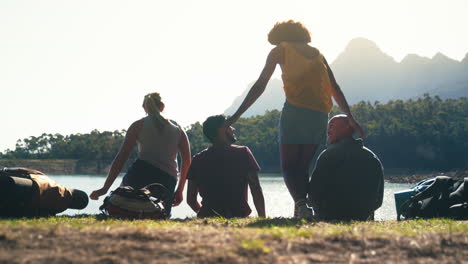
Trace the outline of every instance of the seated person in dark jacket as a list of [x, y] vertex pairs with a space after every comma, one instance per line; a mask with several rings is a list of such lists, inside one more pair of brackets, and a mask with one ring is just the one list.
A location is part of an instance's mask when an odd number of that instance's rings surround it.
[[[206, 137], [211, 141], [212, 145], [194, 156], [188, 174], [187, 203], [196, 212], [198, 217], [216, 217], [220, 216], [228, 218], [237, 217], [246, 217], [250, 215], [251, 209], [248, 204], [248, 186], [250, 186], [254, 204], [257, 210], [258, 216], [265, 217], [265, 210], [264, 199], [258, 176], [259, 167], [249, 148], [242, 146], [231, 145], [237, 140], [234, 134], [234, 129], [230, 127], [226, 129], [224, 126], [226, 119], [223, 115], [209, 117], [203, 124], [203, 131]], [[197, 202], [197, 196], [198, 192], [202, 198], [201, 205]]]
[[0, 217], [26, 217], [49, 216], [62, 212], [69, 208], [74, 209], [82, 209], [86, 207], [88, 203], [88, 198], [86, 193], [82, 191], [65, 187], [58, 184], [43, 173], [36, 170], [25, 168], [5, 168], [0, 170]]
[[379, 160], [375, 154], [364, 146], [361, 139], [352, 138], [353, 130], [349, 123], [346, 115], [336, 115], [329, 121], [327, 133], [328, 139], [328, 147], [319, 156], [316, 167], [311, 178], [308, 197], [309, 201], [313, 208], [317, 219], [322, 220], [373, 220], [374, 211], [381, 206], [383, 197], [383, 169]]

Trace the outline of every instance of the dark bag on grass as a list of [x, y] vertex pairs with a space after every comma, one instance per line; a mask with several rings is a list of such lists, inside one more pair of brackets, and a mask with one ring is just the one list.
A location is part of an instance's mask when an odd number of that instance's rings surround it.
[[138, 219], [163, 219], [167, 217], [167, 213], [164, 206], [164, 203], [170, 195], [168, 189], [160, 184], [151, 184], [140, 189], [134, 189], [129, 186], [122, 186], [113, 191], [104, 199], [104, 203], [100, 206], [100, 210], [107, 215], [116, 217]]
[[402, 204], [397, 217], [398, 220], [404, 219], [423, 218], [438, 218], [436, 217], [459, 219], [459, 220], [468, 219], [468, 192], [465, 191], [468, 186], [468, 177], [463, 180], [458, 180], [445, 176], [437, 176], [431, 185], [424, 190], [414, 195], [408, 200]]

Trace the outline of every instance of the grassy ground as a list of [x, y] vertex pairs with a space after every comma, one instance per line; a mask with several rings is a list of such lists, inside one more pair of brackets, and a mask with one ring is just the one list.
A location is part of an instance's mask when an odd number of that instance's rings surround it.
[[0, 220], [0, 263], [466, 263], [468, 259], [468, 222], [442, 219], [426, 221], [422, 220], [399, 222], [394, 221], [341, 223], [308, 222], [288, 219], [263, 219], [255, 218], [227, 220], [223, 219], [199, 219], [160, 221], [142, 220], [133, 221], [110, 219], [100, 216], [84, 216], [72, 217], [63, 216], [54, 218]]

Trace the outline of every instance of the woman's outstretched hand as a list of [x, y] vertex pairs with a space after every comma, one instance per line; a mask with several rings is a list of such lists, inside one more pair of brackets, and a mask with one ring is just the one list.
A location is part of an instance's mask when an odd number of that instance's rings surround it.
[[364, 131], [354, 118], [348, 118], [350, 126], [354, 129], [354, 131], [358, 133], [361, 138], [365, 138], [366, 136]]
[[106, 194], [108, 190], [104, 188], [103, 188], [96, 190], [91, 193], [89, 197], [91, 198], [89, 199], [96, 200], [101, 196]]
[[234, 116], [231, 116], [227, 118], [223, 126], [223, 127], [228, 128], [236, 122], [239, 119]]

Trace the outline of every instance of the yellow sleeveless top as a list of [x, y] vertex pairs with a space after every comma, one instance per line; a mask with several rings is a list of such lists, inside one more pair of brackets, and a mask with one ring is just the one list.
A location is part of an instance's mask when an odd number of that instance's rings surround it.
[[282, 67], [282, 77], [286, 98], [289, 103], [293, 105], [326, 113], [329, 113], [333, 105], [331, 98], [333, 89], [331, 84], [326, 65], [325, 66], [323, 55], [318, 51], [318, 55], [312, 58], [307, 58], [296, 51], [292, 43], [283, 42], [279, 45], [282, 46], [284, 51], [284, 59]]

